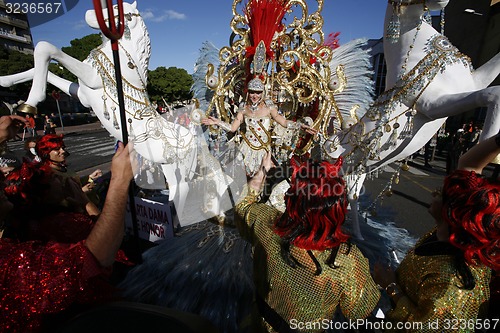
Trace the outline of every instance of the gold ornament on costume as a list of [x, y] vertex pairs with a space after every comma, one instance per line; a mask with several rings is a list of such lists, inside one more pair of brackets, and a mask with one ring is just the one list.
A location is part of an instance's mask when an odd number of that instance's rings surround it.
[[[263, 80], [264, 86], [280, 93], [270, 94], [269, 98], [282, 109], [285, 118], [295, 120], [314, 114], [312, 126], [326, 137], [331, 114], [335, 115], [334, 121], [338, 122], [338, 129], [342, 123], [342, 116], [335, 102], [334, 94], [342, 90], [346, 82], [342, 66], [337, 67], [335, 74], [331, 72], [329, 65], [332, 58], [332, 49], [324, 44], [323, 21], [321, 14], [325, 0], [317, 0], [317, 10], [310, 14], [305, 0], [249, 0], [246, 6], [239, 0], [233, 0], [233, 18], [230, 25], [233, 33], [231, 44], [220, 49], [219, 56], [220, 63], [217, 74], [214, 66], [209, 66], [205, 82], [214, 93], [206, 114], [213, 114], [224, 122], [230, 122], [235, 115], [235, 111], [227, 108], [228, 100], [237, 105], [245, 101], [245, 84], [251, 77], [259, 75]], [[301, 155], [307, 152], [313, 144], [312, 137], [301, 137], [301, 145], [292, 148], [295, 154]], [[337, 79], [332, 78], [336, 74]]]

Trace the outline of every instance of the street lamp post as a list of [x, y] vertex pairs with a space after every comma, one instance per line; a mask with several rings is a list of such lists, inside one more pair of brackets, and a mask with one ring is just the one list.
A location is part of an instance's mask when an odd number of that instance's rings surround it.
[[60, 98], [60, 93], [54, 90], [52, 92], [52, 97], [55, 99], [58, 111], [58, 113], [61, 125], [62, 132], [64, 133], [64, 126], [61, 113], [59, 102]]

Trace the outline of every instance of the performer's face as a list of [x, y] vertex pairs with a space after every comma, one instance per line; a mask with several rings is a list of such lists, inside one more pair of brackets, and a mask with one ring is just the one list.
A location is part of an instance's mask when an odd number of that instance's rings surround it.
[[260, 101], [262, 96], [262, 92], [253, 91], [249, 91], [249, 94], [251, 102], [254, 104]]
[[54, 162], [58, 162], [60, 163], [65, 162], [65, 159], [67, 155], [67, 153], [64, 148], [65, 147], [60, 147], [59, 149], [53, 150], [50, 153], [50, 160]]

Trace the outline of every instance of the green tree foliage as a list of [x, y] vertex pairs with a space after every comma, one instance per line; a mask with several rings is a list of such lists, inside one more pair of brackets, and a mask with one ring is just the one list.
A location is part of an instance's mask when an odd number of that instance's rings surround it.
[[193, 80], [186, 70], [174, 67], [168, 68], [161, 66], [153, 70], [149, 71], [148, 86], [148, 93], [152, 101], [162, 101], [162, 98], [169, 103], [179, 100], [186, 100], [192, 98], [192, 94], [190, 90]]
[[[8, 75], [22, 72], [33, 68], [34, 62], [32, 55], [26, 54], [16, 51], [8, 50], [0, 46], [0, 76]], [[29, 91], [31, 87], [31, 82], [27, 82], [25, 83], [16, 85], [8, 88], [4, 88], [0, 87], [4, 91], [17, 96], [16, 98], [22, 99], [26, 99], [28, 95]]]

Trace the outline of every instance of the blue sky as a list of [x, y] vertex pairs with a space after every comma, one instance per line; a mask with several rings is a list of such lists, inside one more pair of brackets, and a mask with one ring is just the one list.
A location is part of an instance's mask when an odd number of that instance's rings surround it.
[[[220, 48], [229, 44], [228, 38], [231, 32], [229, 23], [232, 17], [232, 0], [137, 0], [137, 6], [143, 17], [150, 33], [152, 52], [150, 63], [151, 71], [159, 66], [184, 68], [191, 74], [201, 45], [205, 41], [210, 41], [216, 46]], [[387, 0], [324, 0], [323, 16], [324, 20], [323, 30], [326, 34], [339, 31], [341, 44], [356, 38], [382, 38], [383, 22]], [[32, 36], [35, 44], [39, 41], [47, 41], [59, 47], [69, 46], [72, 39], [79, 38], [98, 31], [89, 28], [84, 21], [85, 10], [93, 9], [92, 0], [80, 0], [76, 6], [65, 14], [51, 21], [32, 28]], [[317, 2], [313, 0], [306, 0], [311, 9], [316, 7]]]

